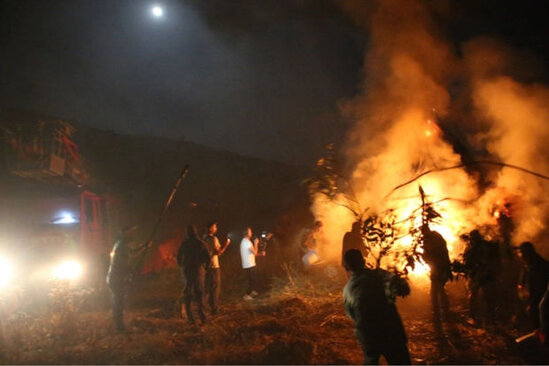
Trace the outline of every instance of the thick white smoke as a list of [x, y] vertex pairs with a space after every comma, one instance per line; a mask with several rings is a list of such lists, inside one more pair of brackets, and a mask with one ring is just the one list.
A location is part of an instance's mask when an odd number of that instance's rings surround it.
[[[351, 114], [356, 121], [343, 153], [354, 168], [350, 176], [353, 187], [363, 207], [370, 207], [371, 211], [379, 213], [388, 208], [395, 209], [399, 218], [405, 218], [420, 205], [418, 190], [420, 184], [433, 201], [450, 198], [437, 206], [444, 219], [437, 228], [447, 239], [452, 257], [457, 257], [463, 248], [458, 236], [482, 225], [495, 224], [495, 211], [505, 203], [509, 203], [516, 227], [512, 241], [535, 240], [544, 229], [549, 203], [542, 195], [548, 183], [520, 171], [506, 168], [484, 176], [483, 182], [469, 170], [460, 168], [429, 174], [386, 197], [392, 188], [428, 170], [464, 164], [463, 158], [455, 151], [453, 140], [443, 131], [449, 120], [471, 146], [484, 153], [483, 157], [548, 174], [548, 155], [545, 146], [549, 132], [549, 91], [541, 85], [523, 85], [509, 76], [513, 67], [518, 67], [517, 57], [494, 41], [485, 39], [474, 40], [462, 45], [462, 56], [458, 56], [450, 44], [440, 37], [427, 7], [419, 0], [384, 0], [373, 3], [349, 1], [342, 2], [367, 28], [371, 44], [365, 57], [363, 92], [346, 105], [345, 112]], [[330, 258], [340, 255], [342, 235], [349, 230], [354, 217], [342, 207], [318, 195], [312, 207], [314, 215], [323, 222], [326, 241], [324, 256]], [[457, 79], [465, 81], [460, 101], [452, 99], [447, 85]], [[463, 99], [469, 111], [458, 110], [456, 106], [463, 107]]]

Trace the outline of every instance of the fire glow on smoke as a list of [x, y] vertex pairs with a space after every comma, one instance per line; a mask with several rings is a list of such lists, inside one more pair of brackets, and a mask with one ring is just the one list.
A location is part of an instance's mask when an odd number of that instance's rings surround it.
[[[516, 54], [496, 40], [482, 38], [470, 40], [462, 45], [458, 56], [452, 44], [440, 38], [436, 25], [424, 3], [413, 0], [384, 0], [362, 12], [363, 2], [349, 0], [342, 3], [367, 29], [371, 38], [364, 65], [364, 92], [346, 105], [343, 111], [357, 121], [343, 150], [348, 165], [353, 167], [350, 177], [353, 188], [363, 207], [369, 207], [368, 213], [380, 214], [391, 208], [399, 221], [408, 218], [421, 204], [417, 188], [420, 184], [443, 218], [432, 229], [441, 233], [447, 242], [451, 259], [457, 259], [465, 247], [459, 236], [482, 226], [494, 226], [502, 213], [511, 214], [515, 228], [512, 239], [514, 245], [526, 240], [536, 241], [546, 232], [545, 219], [549, 212], [549, 201], [543, 199], [547, 182], [513, 169], [489, 168], [470, 169], [460, 168], [428, 174], [389, 195], [392, 189], [428, 170], [459, 165], [472, 160], [491, 160], [519, 166], [545, 174], [549, 172], [549, 154], [545, 146], [549, 136], [549, 90], [546, 86], [521, 83], [510, 66], [518, 66]], [[324, 259], [339, 258], [343, 234], [350, 230], [354, 217], [348, 210], [319, 195], [310, 207], [316, 218], [324, 222]], [[412, 236], [403, 236], [397, 245], [411, 245]], [[427, 273], [427, 267], [420, 267], [414, 272], [420, 275]], [[463, 86], [457, 92], [449, 87], [457, 82]], [[545, 248], [537, 246], [543, 254]]]

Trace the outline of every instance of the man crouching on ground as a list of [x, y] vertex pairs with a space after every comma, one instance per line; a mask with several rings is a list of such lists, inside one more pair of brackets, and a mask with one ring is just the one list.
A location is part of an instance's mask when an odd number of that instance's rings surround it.
[[355, 323], [355, 332], [364, 354], [364, 364], [379, 364], [379, 359], [382, 354], [389, 364], [407, 365], [412, 364], [407, 346], [407, 340], [403, 325], [395, 305], [388, 300], [385, 291], [384, 283], [380, 271], [366, 268], [364, 259], [360, 251], [356, 249], [350, 249], [344, 255], [344, 264], [346, 269], [352, 273], [350, 278], [344, 288], [343, 292], [345, 312]]

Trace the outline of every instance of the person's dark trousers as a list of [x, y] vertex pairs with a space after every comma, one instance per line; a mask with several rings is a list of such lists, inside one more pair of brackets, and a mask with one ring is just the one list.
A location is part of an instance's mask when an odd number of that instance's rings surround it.
[[400, 342], [399, 341], [379, 343], [375, 344], [367, 339], [366, 332], [359, 329], [355, 329], [355, 333], [363, 351], [364, 357], [364, 365], [378, 365], [380, 356], [383, 355], [390, 365], [411, 365], [411, 360], [406, 343]]
[[445, 281], [431, 279], [431, 286], [430, 293], [432, 309], [434, 315], [439, 316], [441, 311], [445, 315], [447, 315], [449, 311], [449, 303], [447, 295], [445, 291]]
[[123, 283], [113, 283], [110, 287], [111, 292], [112, 296], [112, 308], [114, 324], [117, 331], [125, 331], [124, 323], [123, 314], [124, 309], [125, 287]]
[[531, 325], [534, 329], [538, 329], [540, 327], [539, 306], [541, 299], [539, 301], [531, 300], [529, 304], [528, 310], [528, 314], [530, 318], [531, 324]]
[[210, 308], [212, 314], [216, 314], [219, 302], [220, 286], [221, 279], [220, 268], [209, 268], [206, 274], [206, 288], [208, 296], [208, 300]]
[[266, 289], [268, 284], [266, 282], [269, 277], [268, 270], [267, 265], [268, 267], [267, 257], [263, 256], [258, 256], [260, 257], [256, 257], [256, 277], [257, 275], [256, 285], [257, 289], [261, 290], [265, 290]]
[[256, 290], [256, 268], [255, 266], [250, 268], [246, 268], [245, 271], [247, 276], [248, 286], [246, 292], [249, 296], [252, 292]]
[[203, 324], [206, 320], [203, 310], [203, 298], [204, 276], [203, 272], [200, 273], [186, 274], [186, 283], [184, 291], [184, 295], [185, 309], [188, 320], [192, 323], [194, 323], [194, 318], [192, 314], [191, 308], [191, 304], [193, 297], [196, 303], [199, 316]]

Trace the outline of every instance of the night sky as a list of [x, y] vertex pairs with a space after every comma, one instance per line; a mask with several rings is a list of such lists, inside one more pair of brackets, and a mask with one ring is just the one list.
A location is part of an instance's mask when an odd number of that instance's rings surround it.
[[[309, 164], [321, 154], [326, 143], [342, 143], [347, 129], [352, 122], [344, 119], [338, 106], [358, 93], [363, 77], [361, 70], [369, 36], [332, 0], [199, 0], [159, 1], [131, 0], [0, 0], [1, 57], [0, 62], [0, 107], [26, 109], [124, 133], [179, 138], [242, 154], [294, 163]], [[549, 13], [542, 1], [529, 0], [512, 2], [468, 0], [444, 3], [452, 10], [440, 16], [444, 36], [457, 43], [478, 35], [495, 36], [514, 46], [530, 50], [545, 63], [549, 54], [547, 17]], [[150, 8], [156, 4], [164, 6], [164, 17], [155, 20]]]

